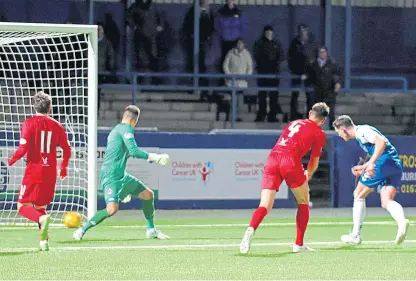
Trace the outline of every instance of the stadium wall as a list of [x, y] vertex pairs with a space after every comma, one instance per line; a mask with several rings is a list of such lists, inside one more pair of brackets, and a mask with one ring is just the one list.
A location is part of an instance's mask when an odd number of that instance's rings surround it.
[[[171, 133], [137, 132], [136, 137], [137, 143], [144, 149], [153, 152], [168, 153], [171, 157], [170, 164], [166, 167], [151, 165], [141, 160], [133, 159], [129, 160], [127, 170], [139, 178], [155, 191], [156, 197], [156, 207], [160, 209], [240, 209], [256, 207], [259, 201], [261, 179], [264, 163], [271, 148], [279, 136], [271, 135], [245, 134], [231, 134], [215, 135], [200, 133]], [[328, 136], [326, 148], [331, 172], [332, 207], [352, 207], [355, 177], [351, 174], [351, 167], [357, 164], [359, 157], [366, 156], [355, 141], [345, 142], [337, 136]], [[404, 171], [401, 185], [398, 189], [397, 200], [406, 207], [416, 207], [416, 156], [415, 137], [403, 136], [388, 137], [397, 148], [403, 161]], [[6, 143], [0, 143], [0, 194], [12, 188], [8, 183], [10, 177], [14, 177], [14, 182], [20, 182], [19, 175], [10, 175], [12, 169], [7, 169], [7, 154], [11, 153], [10, 146], [16, 145], [19, 138], [17, 134], [6, 138], [15, 142], [9, 141], [9, 153], [4, 153]], [[290, 208], [295, 206], [293, 197], [284, 182], [276, 198], [275, 207]], [[99, 131], [98, 136], [98, 144], [97, 159], [99, 168], [103, 159], [108, 131]], [[380, 200], [377, 193], [373, 193], [368, 197], [367, 206], [372, 207], [380, 206]], [[121, 209], [134, 209], [140, 207], [140, 200], [133, 200], [127, 204], [122, 204]], [[103, 194], [99, 192], [98, 201], [98, 208], [104, 208]], [[73, 157], [85, 157], [84, 153], [75, 153]]]

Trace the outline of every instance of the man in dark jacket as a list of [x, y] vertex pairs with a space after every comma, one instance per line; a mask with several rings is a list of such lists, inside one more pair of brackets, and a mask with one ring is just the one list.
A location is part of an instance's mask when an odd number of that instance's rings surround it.
[[[280, 64], [284, 55], [279, 41], [273, 39], [273, 27], [267, 24], [264, 28], [262, 37], [254, 43], [254, 57], [256, 62], [258, 74], [278, 74], [280, 71]], [[279, 91], [268, 91], [260, 90], [258, 94], [258, 113], [255, 122], [264, 122], [266, 115], [266, 105], [267, 93], [269, 97], [269, 110], [267, 121], [270, 122], [278, 122], [276, 115], [282, 113], [281, 107], [278, 101]], [[275, 78], [276, 79], [259, 78], [258, 81], [258, 87], [278, 87], [281, 79]]]
[[[300, 76], [305, 74], [305, 70], [306, 64], [316, 59], [318, 51], [318, 44], [314, 41], [313, 34], [310, 33], [306, 24], [300, 24], [298, 27], [299, 34], [292, 41], [289, 48], [288, 57], [288, 64], [289, 68], [293, 75], [298, 75]], [[302, 114], [298, 112], [298, 102], [299, 92], [293, 90], [291, 100], [291, 110], [290, 119], [295, 120], [301, 118]], [[307, 102], [307, 108], [311, 108], [313, 104], [311, 98], [311, 94], [306, 92]], [[301, 87], [301, 79], [292, 79], [292, 87]], [[310, 86], [305, 83], [305, 87]]]
[[[209, 5], [208, 0], [199, 0], [200, 6], [200, 17], [199, 50], [199, 73], [204, 73], [206, 70], [206, 65], [205, 61], [206, 57], [206, 52], [208, 48], [212, 41], [212, 37], [214, 30], [214, 14]], [[194, 4], [188, 10], [185, 16], [182, 29], [184, 39], [183, 42], [184, 47], [186, 56], [186, 71], [193, 74], [194, 64], [194, 60], [193, 56], [194, 50]], [[208, 79], [200, 79], [200, 86], [208, 86]]]
[[312, 97], [313, 101], [312, 104], [319, 102], [325, 102], [330, 107], [329, 122], [331, 128], [332, 128], [332, 124], [335, 119], [335, 111], [336, 97], [343, 81], [343, 76], [341, 68], [335, 61], [335, 60], [328, 56], [328, 51], [326, 47], [320, 47], [318, 58], [306, 67], [306, 77], [308, 82], [314, 89]]
[[104, 28], [106, 34], [105, 35], [112, 44], [114, 52], [115, 52], [116, 56], [117, 56], [119, 48], [120, 38], [120, 32], [118, 27], [116, 23], [113, 18], [111, 13], [106, 13], [105, 16]]
[[[218, 10], [215, 20], [215, 29], [218, 34], [220, 38], [221, 46], [221, 67], [223, 63], [225, 58], [229, 51], [235, 47], [238, 38], [244, 38], [244, 34], [246, 29], [247, 22], [245, 17], [241, 10], [234, 4], [234, 0], [227, 0], [227, 4]], [[221, 69], [222, 72], [222, 66]]]
[[142, 67], [140, 60], [140, 53], [143, 48], [148, 58], [150, 68], [153, 72], [159, 70], [157, 58], [157, 51], [156, 38], [157, 32], [161, 32], [163, 29], [163, 20], [160, 14], [152, 4], [152, 0], [136, 0], [129, 8], [126, 15], [127, 24], [134, 30], [134, 44], [137, 62], [137, 68]]

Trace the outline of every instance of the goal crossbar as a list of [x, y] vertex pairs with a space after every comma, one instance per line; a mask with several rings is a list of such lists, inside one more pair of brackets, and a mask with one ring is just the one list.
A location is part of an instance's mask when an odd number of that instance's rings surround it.
[[27, 32], [49, 32], [64, 33], [68, 34], [77, 33], [91, 34], [93, 37], [97, 38], [98, 32], [96, 25], [90, 25], [68, 24], [55, 24], [33, 23], [27, 23], [5, 22], [0, 23], [0, 31], [4, 31]]

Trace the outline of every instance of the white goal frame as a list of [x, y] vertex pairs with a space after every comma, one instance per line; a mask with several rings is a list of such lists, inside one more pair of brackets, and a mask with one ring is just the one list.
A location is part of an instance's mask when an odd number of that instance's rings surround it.
[[88, 157], [87, 161], [88, 165], [88, 178], [87, 199], [87, 213], [88, 219], [92, 218], [95, 214], [97, 210], [97, 161], [96, 157], [97, 149], [97, 131], [98, 127], [97, 120], [97, 112], [98, 90], [97, 86], [98, 82], [98, 56], [98, 32], [97, 25], [56, 24], [24, 23], [2, 22], [0, 25], [0, 32], [56, 32], [72, 34], [77, 33], [87, 34], [89, 39], [88, 42], [88, 112], [88, 138], [87, 151]]

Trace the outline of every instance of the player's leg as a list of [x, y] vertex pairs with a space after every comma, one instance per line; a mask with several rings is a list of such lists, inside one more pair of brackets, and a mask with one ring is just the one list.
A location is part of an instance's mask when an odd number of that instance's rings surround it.
[[296, 217], [296, 225], [297, 231], [295, 244], [299, 246], [303, 246], [304, 241], [304, 236], [309, 220], [310, 215], [309, 208], [309, 186], [307, 180], [306, 180], [300, 187], [290, 188], [297, 202], [298, 206]]
[[44, 215], [41, 211], [40, 213], [36, 208], [34, 208], [32, 203], [24, 202], [25, 203], [19, 202], [17, 204], [17, 210], [20, 215], [30, 220], [39, 224], [40, 218]]
[[296, 240], [293, 246], [293, 252], [312, 251], [315, 250], [305, 245], [304, 244], [304, 238], [307, 227], [309, 222], [310, 214], [309, 201], [310, 197], [309, 192], [309, 186], [307, 177], [306, 172], [303, 168], [302, 163], [296, 159], [296, 160], [291, 157], [286, 157], [282, 160], [284, 163], [284, 167], [282, 170], [282, 174], [286, 182], [292, 193], [293, 193], [298, 205], [296, 217]]
[[[245, 254], [250, 250], [253, 237], [255, 232], [262, 221], [267, 214], [273, 207], [275, 198], [276, 190], [263, 188], [261, 191], [261, 197], [259, 206], [253, 213], [250, 222], [249, 226], [246, 231], [240, 244], [240, 253]], [[265, 183], [266, 179], [263, 176], [263, 187], [266, 186]], [[281, 186], [279, 184], [277, 187]]]
[[43, 251], [49, 251], [49, 243], [48, 245], [49, 237], [49, 225], [51, 220], [49, 215], [47, 214], [46, 209], [47, 205], [33, 205], [33, 208], [37, 210], [41, 215], [39, 219], [38, 225], [40, 233], [40, 250]]
[[38, 184], [31, 184], [27, 182], [23, 182], [19, 191], [18, 197], [17, 210], [20, 215], [34, 222], [39, 223], [40, 218], [44, 215], [43, 213], [38, 211], [37, 209], [33, 207], [33, 203], [36, 198]]
[[88, 230], [96, 226], [102, 222], [106, 219], [114, 215], [118, 211], [119, 205], [118, 203], [110, 202], [111, 203], [107, 203], [106, 208], [99, 211], [89, 220], [80, 228], [76, 230], [73, 234], [73, 238], [77, 240], [81, 240], [82, 238]]
[[275, 195], [279, 188], [281, 183], [282, 183], [282, 179], [278, 172], [278, 159], [274, 159], [274, 157], [269, 157], [265, 166], [262, 180], [262, 184], [261, 197], [259, 206], [253, 213], [249, 226], [246, 231], [240, 244], [240, 253], [245, 254], [250, 250], [251, 245], [254, 233], [264, 218], [267, 214], [273, 207], [274, 203]]
[[387, 178], [386, 185], [381, 189], [380, 194], [381, 203], [382, 207], [386, 209], [397, 223], [398, 229], [395, 240], [395, 244], [401, 244], [405, 239], [409, 225], [409, 220], [405, 218], [403, 207], [398, 202], [394, 200], [396, 194], [396, 190], [395, 186], [399, 186], [402, 174], [401, 171]]
[[21, 190], [19, 191], [18, 210], [19, 214], [33, 221], [38, 223], [40, 234], [40, 251], [48, 251], [49, 249], [48, 243], [49, 235], [49, 225], [51, 221], [50, 216], [46, 212], [46, 208], [48, 204], [53, 201], [54, 196], [55, 186], [55, 181], [50, 182], [46, 182], [33, 184], [27, 184], [29, 183], [22, 184]]
[[154, 223], [154, 216], [155, 212], [154, 203], [154, 192], [150, 189], [141, 181], [135, 177], [131, 175], [126, 175], [123, 181], [123, 190], [120, 194], [120, 200], [129, 195], [136, 197], [142, 200], [142, 208], [145, 218], [147, 227], [146, 234], [146, 238], [169, 239], [170, 237], [157, 230]]
[[353, 193], [354, 198], [353, 207], [353, 227], [352, 232], [347, 235], [341, 236], [341, 240], [346, 243], [356, 244], [360, 244], [362, 242], [361, 233], [362, 225], [364, 220], [366, 208], [366, 201], [365, 203], [366, 198], [374, 189], [380, 182], [381, 179], [377, 177], [369, 178], [363, 175], [361, 176], [356, 188]]
[[99, 211], [85, 224], [80, 228], [76, 230], [73, 234], [73, 238], [77, 240], [81, 240], [82, 238], [89, 229], [96, 226], [102, 222], [106, 219], [114, 215], [118, 211], [119, 207], [119, 192], [122, 188], [121, 181], [116, 181], [106, 185], [103, 189], [105, 197], [106, 208]]

